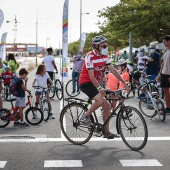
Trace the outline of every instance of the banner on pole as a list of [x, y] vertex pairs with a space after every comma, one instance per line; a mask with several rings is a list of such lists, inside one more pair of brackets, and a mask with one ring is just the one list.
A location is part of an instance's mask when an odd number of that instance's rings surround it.
[[83, 32], [81, 35], [81, 45], [80, 50], [83, 52], [86, 39], [86, 33]]
[[5, 60], [6, 58], [6, 40], [7, 32], [3, 33], [3, 34], [1, 38], [0, 49], [0, 59]]
[[62, 45], [62, 77], [68, 77], [68, 10], [69, 0], [65, 0], [63, 10], [63, 30]]
[[1, 27], [1, 26], [4, 20], [4, 15], [2, 10], [0, 8], [0, 29]]

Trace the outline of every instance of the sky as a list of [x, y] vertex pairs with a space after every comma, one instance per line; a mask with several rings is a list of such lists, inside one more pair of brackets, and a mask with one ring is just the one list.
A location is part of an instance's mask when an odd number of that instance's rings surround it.
[[[0, 29], [0, 37], [5, 32], [7, 32], [7, 43], [14, 43], [14, 38], [17, 43], [36, 43], [36, 20], [38, 17], [38, 32], [37, 34], [38, 46], [48, 47], [52, 46], [54, 48], [59, 48], [59, 44], [62, 44], [62, 20], [63, 8], [64, 0], [0, 0], [0, 8], [4, 14], [4, 21]], [[82, 0], [82, 13], [91, 13], [89, 14], [82, 14], [82, 32], [90, 32], [99, 31], [97, 22], [104, 20], [97, 17], [98, 11], [104, 8], [116, 5], [120, 0]], [[78, 40], [80, 36], [80, 0], [69, 0], [69, 12], [68, 41], [69, 43]], [[17, 20], [17, 31], [14, 30], [15, 21], [14, 23], [15, 15]], [[16, 36], [13, 34], [16, 33]], [[5, 21], [9, 21], [8, 23]]]

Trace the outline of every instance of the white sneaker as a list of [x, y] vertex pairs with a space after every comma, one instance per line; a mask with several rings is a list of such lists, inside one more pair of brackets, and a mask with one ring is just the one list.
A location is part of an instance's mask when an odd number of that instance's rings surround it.
[[34, 112], [32, 120], [33, 119], [38, 119], [37, 112]]
[[55, 119], [55, 116], [54, 118], [53, 113], [50, 113], [50, 119]]

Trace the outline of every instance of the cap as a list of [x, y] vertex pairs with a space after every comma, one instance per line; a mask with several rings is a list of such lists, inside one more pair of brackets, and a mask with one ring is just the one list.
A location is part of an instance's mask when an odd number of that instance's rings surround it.
[[52, 47], [48, 48], [47, 49], [48, 53], [49, 51], [53, 51]]
[[166, 36], [163, 37], [161, 38], [166, 40], [166, 41], [170, 40], [170, 35], [164, 35]]

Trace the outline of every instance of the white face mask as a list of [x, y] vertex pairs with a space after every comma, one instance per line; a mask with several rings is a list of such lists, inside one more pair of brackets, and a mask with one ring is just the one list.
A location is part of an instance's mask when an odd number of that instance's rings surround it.
[[153, 53], [154, 51], [154, 49], [150, 49], [150, 53]]
[[102, 55], [106, 55], [108, 52], [108, 47], [106, 48], [102, 48], [102, 51], [100, 52]]
[[139, 52], [139, 56], [142, 57], [143, 57], [144, 52], [143, 54], [143, 52]]

